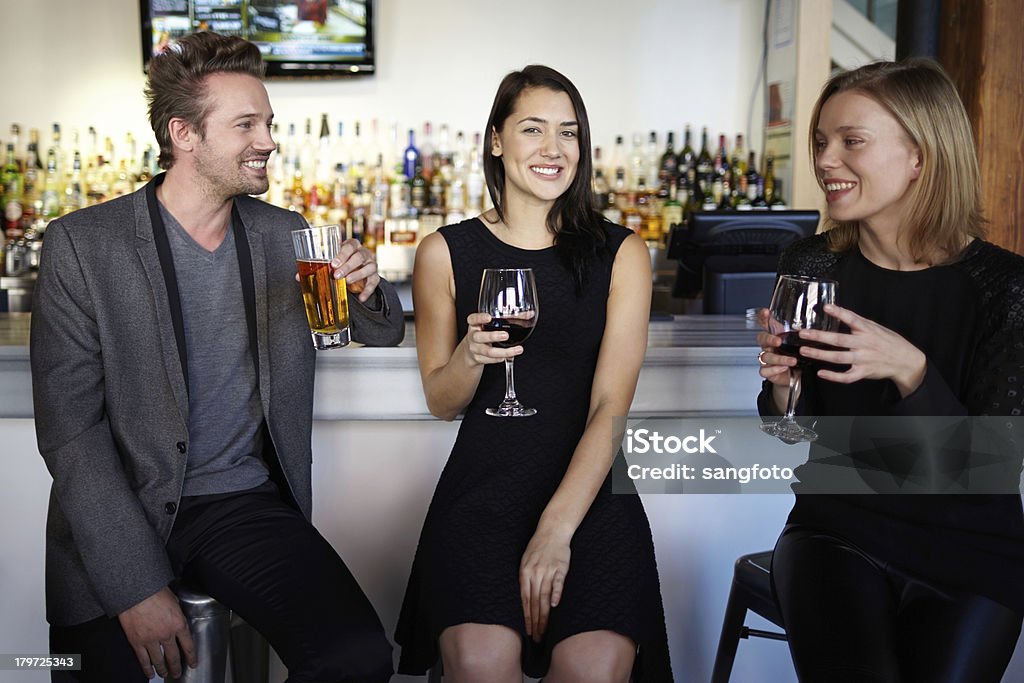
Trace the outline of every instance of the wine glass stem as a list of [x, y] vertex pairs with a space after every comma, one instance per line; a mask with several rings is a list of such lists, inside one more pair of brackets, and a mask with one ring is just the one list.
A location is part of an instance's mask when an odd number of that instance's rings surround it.
[[795, 367], [790, 369], [789, 390], [787, 401], [787, 405], [784, 420], [789, 421], [793, 420], [797, 401], [800, 393], [801, 381], [801, 369]]
[[514, 377], [513, 366], [514, 358], [505, 358], [506, 384], [505, 402], [516, 402], [516, 394], [514, 384]]

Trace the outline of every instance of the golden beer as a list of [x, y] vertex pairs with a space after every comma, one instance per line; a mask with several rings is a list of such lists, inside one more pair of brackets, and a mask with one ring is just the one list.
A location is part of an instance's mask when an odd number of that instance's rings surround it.
[[329, 261], [309, 260], [297, 260], [300, 284], [309, 326], [314, 335], [314, 340], [318, 334], [333, 337], [337, 335], [342, 337], [330, 346], [344, 345], [348, 343], [348, 330], [349, 320], [346, 283], [345, 278], [335, 279]]

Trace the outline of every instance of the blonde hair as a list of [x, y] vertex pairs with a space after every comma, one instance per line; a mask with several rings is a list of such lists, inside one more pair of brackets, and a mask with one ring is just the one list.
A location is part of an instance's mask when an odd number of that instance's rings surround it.
[[[899, 240], [906, 238], [910, 255], [918, 262], [927, 261], [933, 265], [954, 260], [970, 239], [984, 237], [984, 222], [981, 210], [980, 174], [970, 121], [954, 85], [940, 65], [930, 59], [912, 58], [899, 62], [877, 62], [833, 76], [825, 85], [812, 112], [809, 141], [812, 164], [815, 158], [815, 134], [825, 102], [836, 93], [855, 91], [873, 99], [888, 111], [899, 123], [910, 140], [920, 151], [921, 167], [917, 180], [910, 186], [905, 223], [900, 229]], [[829, 217], [825, 222], [830, 251], [846, 251], [856, 246], [859, 238], [859, 222], [835, 222]]]

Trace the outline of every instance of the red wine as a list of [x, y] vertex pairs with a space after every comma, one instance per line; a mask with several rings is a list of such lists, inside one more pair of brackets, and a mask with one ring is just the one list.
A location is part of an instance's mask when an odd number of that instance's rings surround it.
[[789, 331], [778, 335], [783, 342], [774, 350], [780, 354], [796, 358], [798, 360], [797, 367], [802, 369], [823, 368], [839, 372], [843, 372], [849, 369], [849, 365], [839, 365], [814, 359], [801, 355], [799, 349], [804, 346], [828, 351], [846, 350], [837, 347], [800, 338], [798, 331]]
[[482, 330], [487, 331], [504, 331], [508, 333], [508, 339], [503, 341], [497, 341], [492, 343], [496, 346], [504, 348], [510, 348], [521, 344], [531, 335], [535, 322], [536, 318], [526, 319], [517, 318], [513, 319], [497, 318], [492, 318], [492, 320], [482, 326]]

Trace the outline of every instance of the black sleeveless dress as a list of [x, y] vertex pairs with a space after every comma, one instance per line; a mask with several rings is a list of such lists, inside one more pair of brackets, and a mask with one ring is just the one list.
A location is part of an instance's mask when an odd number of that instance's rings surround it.
[[477, 391], [466, 410], [452, 453], [442, 473], [426, 517], [396, 631], [396, 641], [402, 646], [399, 673], [422, 674], [439, 660], [438, 637], [443, 629], [461, 623], [501, 624], [521, 633], [523, 640], [523, 669], [534, 678], [545, 674], [554, 645], [573, 634], [608, 629], [630, 637], [639, 647], [633, 681], [672, 681], [660, 588], [650, 527], [638, 495], [612, 494], [610, 477], [606, 479], [571, 542], [571, 560], [560, 605], [552, 610], [543, 642], [537, 645], [526, 634], [518, 581], [520, 561], [542, 513], [562, 479], [586, 424], [593, 378], [605, 324], [612, 260], [629, 231], [607, 222], [608, 252], [592, 263], [585, 291], [577, 298], [572, 276], [554, 249], [524, 250], [504, 244], [477, 217], [439, 230], [449, 247], [454, 275], [459, 340], [467, 333], [466, 317], [475, 311], [483, 268], [533, 267], [538, 291], [538, 323], [514, 365], [518, 400], [539, 412], [528, 418], [496, 418], [483, 412], [503, 399], [505, 387], [504, 364], [486, 365]]

